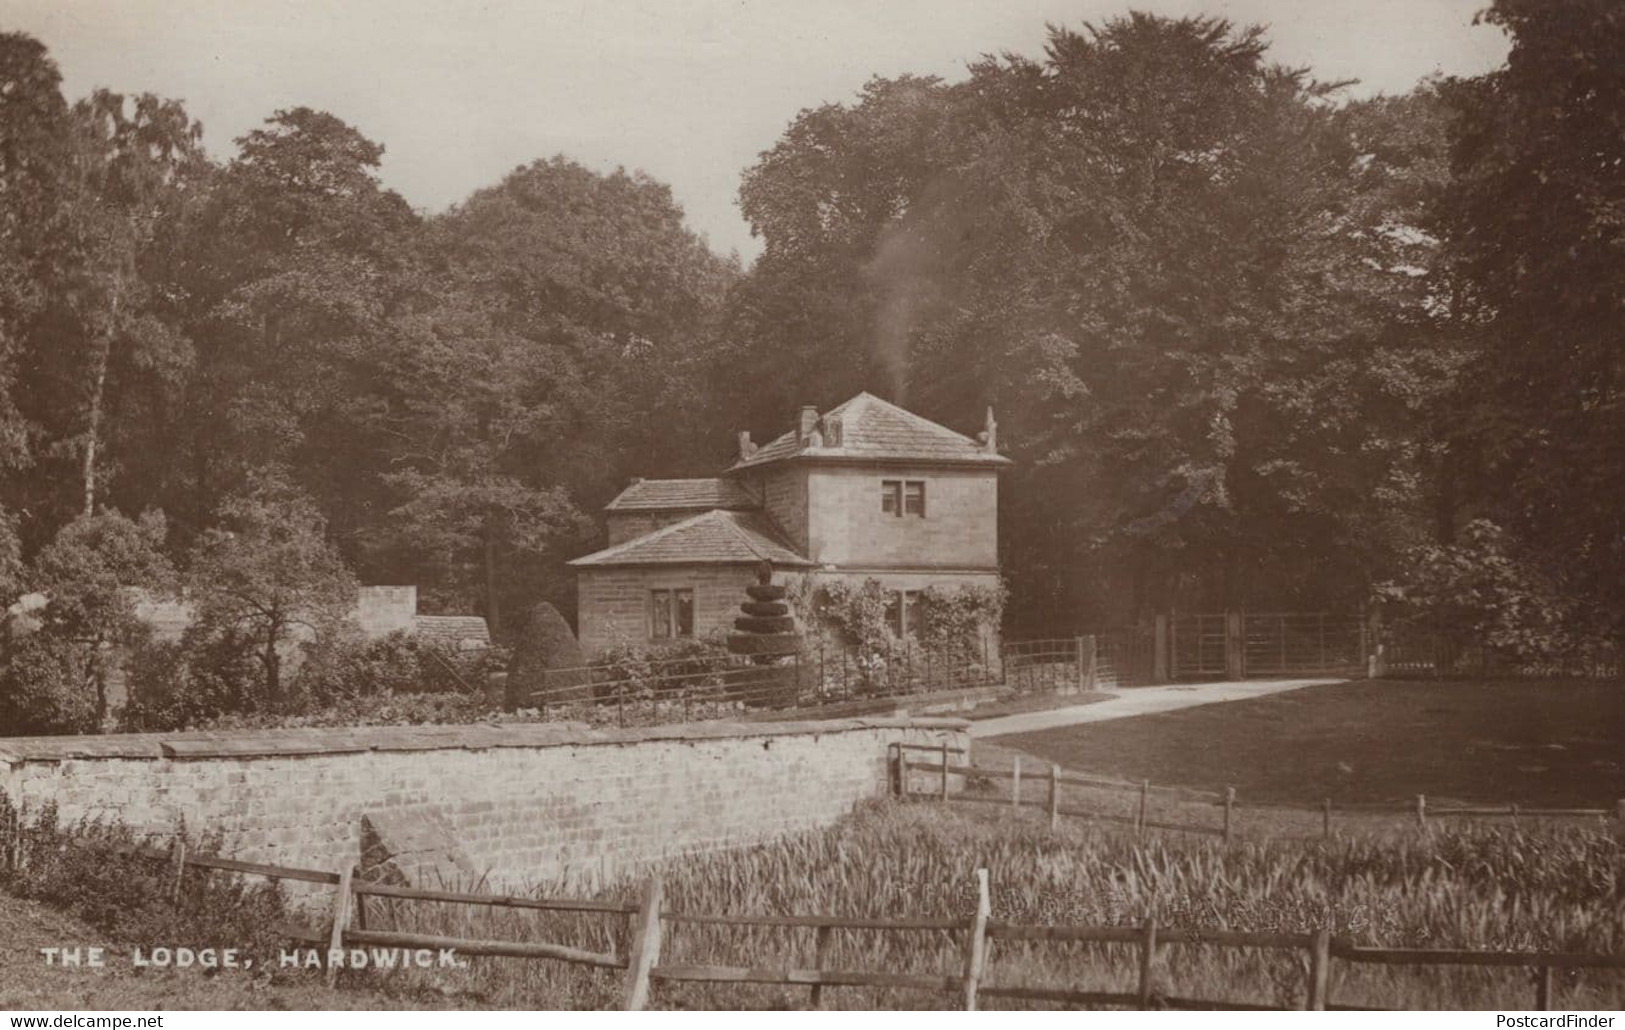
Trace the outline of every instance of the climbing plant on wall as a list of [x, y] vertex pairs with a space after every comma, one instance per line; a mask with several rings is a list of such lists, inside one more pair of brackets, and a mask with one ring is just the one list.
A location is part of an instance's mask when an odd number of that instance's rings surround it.
[[1000, 624], [1007, 595], [1003, 582], [994, 587], [964, 586], [947, 587], [931, 586], [921, 592], [917, 601], [921, 606], [922, 644], [931, 651], [951, 659], [980, 660], [985, 628], [997, 629]]

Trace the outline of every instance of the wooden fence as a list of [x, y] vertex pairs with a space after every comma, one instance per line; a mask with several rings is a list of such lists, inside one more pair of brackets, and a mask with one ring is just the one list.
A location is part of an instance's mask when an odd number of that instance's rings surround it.
[[[1176, 947], [1275, 950], [1305, 954], [1304, 1008], [1311, 1010], [1360, 1010], [1364, 1007], [1336, 1004], [1331, 996], [1333, 962], [1406, 966], [1524, 967], [1533, 971], [1535, 1008], [1546, 1011], [1557, 1007], [1556, 971], [1575, 969], [1625, 969], [1625, 955], [1544, 952], [1366, 947], [1333, 938], [1329, 931], [1283, 933], [1159, 926], [1153, 919], [1139, 925], [1049, 926], [995, 921], [988, 871], [976, 871], [974, 909], [966, 919], [884, 919], [822, 915], [758, 915], [685, 913], [664, 908], [661, 879], [648, 880], [637, 903], [432, 890], [365, 882], [351, 870], [334, 872], [191, 854], [179, 839], [169, 849], [141, 846], [116, 848], [119, 852], [174, 865], [173, 898], [179, 896], [187, 868], [223, 871], [332, 886], [331, 918], [325, 927], [279, 926], [276, 931], [287, 940], [324, 946], [328, 955], [358, 944], [411, 949], [454, 949], [459, 955], [545, 960], [619, 971], [623, 979], [622, 1004], [628, 1011], [646, 1008], [656, 985], [663, 983], [767, 984], [808, 987], [811, 1007], [822, 1007], [826, 987], [914, 988], [950, 996], [966, 1010], [976, 1010], [980, 998], [1001, 998], [1075, 1005], [1194, 1010], [1283, 1010], [1282, 1005], [1172, 996], [1156, 992], [1154, 975], [1159, 951]], [[367, 927], [369, 897], [501, 908], [596, 913], [627, 920], [626, 954], [591, 951], [566, 945], [407, 933]], [[1119, 990], [1104, 991], [1049, 985], [989, 984], [990, 942], [1001, 940], [1118, 944], [1136, 948], [1137, 981]], [[815, 932], [815, 955], [812, 967], [661, 964], [664, 927], [681, 923], [729, 926], [806, 928]], [[834, 931], [884, 931], [963, 934], [960, 968], [933, 974], [828, 968], [826, 963]], [[325, 960], [327, 983], [333, 985], [342, 962]]]
[[[1220, 837], [1227, 845], [1240, 832], [1239, 815], [1243, 810], [1234, 787], [1221, 792], [1191, 788], [1154, 785], [1147, 781], [1135, 784], [1088, 776], [1047, 763], [1034, 773], [1026, 772], [1018, 755], [1008, 771], [969, 763], [954, 764], [950, 757], [966, 753], [947, 746], [892, 744], [891, 753], [893, 794], [906, 798], [1046, 808], [1053, 829], [1063, 816], [1130, 825], [1137, 832], [1164, 830]], [[1432, 820], [1454, 818], [1592, 818], [1616, 821], [1625, 828], [1625, 799], [1619, 799], [1613, 808], [1542, 808], [1516, 805], [1431, 805], [1420, 793], [1411, 804], [1377, 803], [1346, 803], [1336, 806], [1327, 798], [1319, 806], [1276, 804], [1265, 806], [1269, 811], [1319, 815], [1324, 839], [1333, 837], [1335, 814], [1362, 816], [1387, 815], [1414, 818], [1417, 826], [1426, 830]], [[1136, 810], [1132, 816], [1061, 804], [1062, 788], [1068, 785], [1137, 795]], [[1166, 796], [1215, 809], [1215, 823], [1184, 823], [1152, 818], [1152, 796]], [[966, 791], [950, 792], [952, 777], [967, 781], [1009, 780], [1011, 788], [1007, 797]], [[914, 790], [912, 773], [925, 773], [933, 782], [932, 790]], [[929, 752], [936, 761], [916, 761], [906, 758], [910, 752]], [[1030, 792], [1023, 786], [1037, 781], [1038, 789]]]

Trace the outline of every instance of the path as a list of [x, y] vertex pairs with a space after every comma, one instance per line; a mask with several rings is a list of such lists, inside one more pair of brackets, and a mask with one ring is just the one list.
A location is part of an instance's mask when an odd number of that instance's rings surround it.
[[1302, 679], [1186, 684], [1152, 687], [1124, 688], [1114, 698], [1089, 704], [1012, 715], [973, 722], [969, 731], [972, 738], [989, 738], [1175, 710], [1226, 701], [1245, 700], [1320, 685], [1339, 683], [1342, 679]]

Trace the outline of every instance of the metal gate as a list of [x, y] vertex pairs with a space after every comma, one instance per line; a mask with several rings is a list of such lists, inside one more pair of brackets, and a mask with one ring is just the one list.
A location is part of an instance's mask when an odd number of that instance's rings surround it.
[[1221, 614], [1189, 614], [1177, 615], [1171, 620], [1168, 645], [1170, 655], [1169, 670], [1173, 679], [1225, 676], [1227, 669], [1227, 615]]
[[1364, 668], [1367, 645], [1365, 621], [1359, 616], [1325, 612], [1177, 614], [1167, 620], [1167, 667], [1169, 679], [1238, 678], [1295, 675], [1356, 674]]

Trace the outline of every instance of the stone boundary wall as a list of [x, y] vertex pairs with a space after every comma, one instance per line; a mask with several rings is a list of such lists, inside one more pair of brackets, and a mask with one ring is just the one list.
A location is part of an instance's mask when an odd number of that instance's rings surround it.
[[966, 722], [952, 719], [852, 719], [801, 723], [707, 724], [632, 730], [590, 730], [570, 723], [362, 728], [0, 739], [0, 789], [28, 812], [55, 801], [62, 821], [116, 817], [143, 833], [167, 837], [183, 817], [189, 833], [221, 833], [224, 853], [239, 859], [336, 871], [358, 863], [363, 814], [443, 821], [488, 889], [586, 889], [673, 855], [748, 844], [836, 821], [862, 800], [887, 793], [887, 752], [892, 743], [967, 746]]

